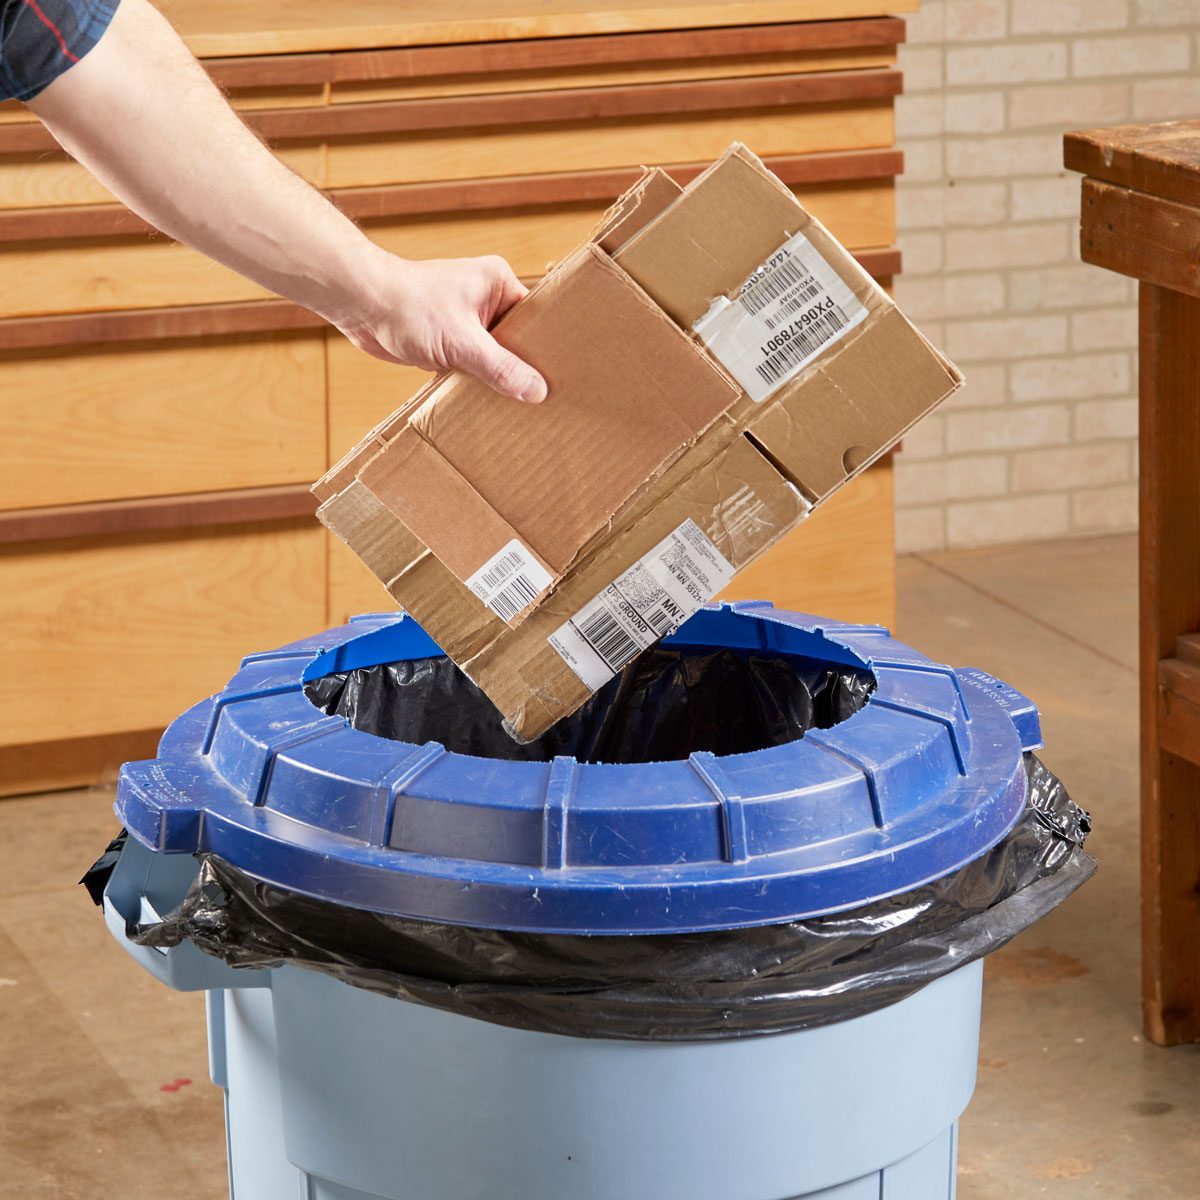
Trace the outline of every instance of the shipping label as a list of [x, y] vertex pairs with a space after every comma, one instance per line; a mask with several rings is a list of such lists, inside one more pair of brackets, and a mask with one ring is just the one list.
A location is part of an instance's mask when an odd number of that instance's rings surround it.
[[692, 329], [755, 403], [766, 399], [867, 317], [867, 310], [836, 271], [803, 234], [794, 235], [749, 277], [736, 298], [719, 297]]
[[550, 586], [551, 576], [519, 539], [514, 538], [465, 581], [470, 590], [476, 594], [490, 610], [508, 624]]
[[595, 691], [640, 653], [674, 630], [732, 580], [734, 568], [693, 520], [688, 519], [595, 597], [549, 638], [549, 642], [590, 691]]

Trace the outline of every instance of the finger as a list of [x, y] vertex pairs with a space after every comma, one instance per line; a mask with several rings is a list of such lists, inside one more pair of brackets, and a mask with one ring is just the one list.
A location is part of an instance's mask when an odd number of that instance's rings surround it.
[[502, 258], [493, 256], [489, 260], [492, 266], [494, 285], [494, 307], [490, 316], [492, 320], [501, 316], [528, 293], [528, 289], [515, 274], [509, 264]]
[[480, 379], [501, 394], [529, 403], [539, 403], [545, 399], [547, 392], [546, 382], [538, 372], [517, 356], [503, 347], [485, 330], [480, 329], [477, 336], [456, 355], [453, 364]]

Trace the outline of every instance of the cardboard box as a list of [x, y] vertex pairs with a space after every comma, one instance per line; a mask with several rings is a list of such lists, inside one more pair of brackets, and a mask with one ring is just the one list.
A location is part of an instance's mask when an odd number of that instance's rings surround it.
[[847, 252], [743, 146], [735, 145], [684, 190], [656, 169], [616, 202], [591, 239], [559, 264], [497, 325], [494, 335], [546, 375], [549, 398], [537, 408], [506, 400], [459, 371], [437, 378], [377, 428], [314, 486], [321, 519], [363, 558], [392, 594], [497, 704], [517, 737], [532, 738], [573, 710], [636, 654], [672, 630], [829, 495], [891, 447], [913, 423], [961, 385], [961, 375], [921, 335]]

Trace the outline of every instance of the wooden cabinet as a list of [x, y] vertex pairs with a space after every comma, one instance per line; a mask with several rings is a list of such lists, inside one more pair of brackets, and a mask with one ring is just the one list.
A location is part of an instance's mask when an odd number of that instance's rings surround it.
[[[315, 318], [149, 230], [63, 154], [21, 106], [0, 104], [0, 383], [5, 423], [5, 470], [0, 480], [0, 612], [13, 676], [30, 684], [0, 697], [0, 793], [88, 781], [107, 763], [151, 751], [154, 731], [227, 678], [241, 656], [391, 602], [369, 572], [316, 525], [306, 484], [421, 383], [423, 374], [366, 358]], [[644, 162], [662, 164], [684, 182], [734, 139], [750, 144], [881, 280], [895, 274], [893, 100], [901, 85], [894, 56], [912, 0], [754, 0], [717, 5], [556, 0], [553, 4], [460, 0], [430, 8], [410, 0], [356, 0], [343, 4], [172, 0], [163, 6], [237, 107], [295, 170], [322, 188], [388, 249], [411, 258], [500, 253], [531, 279], [583, 238]], [[737, 580], [736, 591], [853, 620], [890, 622], [894, 605], [891, 468], [876, 466]]]

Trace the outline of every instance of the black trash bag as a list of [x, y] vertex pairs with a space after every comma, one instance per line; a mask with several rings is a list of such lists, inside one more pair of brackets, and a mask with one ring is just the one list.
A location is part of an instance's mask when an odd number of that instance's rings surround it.
[[537, 935], [443, 925], [351, 909], [260, 882], [215, 856], [201, 855], [199, 876], [182, 902], [162, 923], [127, 931], [138, 944], [168, 948], [187, 938], [234, 967], [259, 968], [286, 964], [313, 969], [384, 995], [516, 1028], [574, 1036], [664, 1041], [725, 1039], [806, 1029], [863, 1015], [904, 998], [935, 979], [995, 951], [1058, 905], [1093, 873], [1096, 863], [1083, 849], [1090, 818], [1071, 801], [1059, 780], [1033, 755], [1025, 756], [1030, 796], [1017, 826], [994, 849], [953, 874], [904, 894], [833, 915], [778, 925], [708, 933], [624, 937]]
[[591, 697], [583, 707], [531, 742], [519, 743], [505, 730], [500, 713], [482, 691], [446, 657], [436, 657], [384, 664], [321, 677], [306, 684], [306, 696], [323, 712], [346, 717], [355, 729], [416, 744], [435, 739], [452, 752], [490, 758], [549, 761], [557, 755], [571, 755], [581, 762], [640, 763], [684, 758], [700, 749], [725, 754], [748, 752], [797, 740], [809, 728], [829, 728], [862, 708], [875, 684], [869, 671], [798, 657], [725, 648], [659, 646], [641, 655]]

